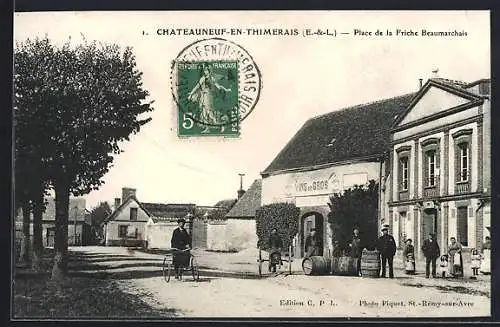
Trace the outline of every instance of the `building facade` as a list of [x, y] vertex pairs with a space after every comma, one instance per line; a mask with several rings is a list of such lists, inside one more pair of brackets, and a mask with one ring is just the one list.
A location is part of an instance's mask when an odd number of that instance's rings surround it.
[[177, 225], [177, 219], [185, 217], [194, 210], [195, 204], [169, 204], [140, 202], [136, 196], [136, 189], [123, 187], [122, 190], [122, 198], [115, 198], [114, 210], [108, 218], [103, 223], [104, 227], [105, 243], [108, 246], [133, 246], [163, 248], [170, 248], [170, 241], [173, 230]]
[[[86, 208], [86, 200], [82, 197], [69, 198], [68, 217], [68, 245], [86, 245], [89, 243], [90, 227], [90, 220], [89, 222], [90, 213]], [[55, 197], [48, 197], [45, 211], [42, 216], [42, 239], [44, 247], [53, 247], [55, 239], [55, 218], [56, 214]], [[23, 221], [21, 208], [15, 218], [16, 237], [20, 238], [22, 234], [22, 229]], [[30, 215], [30, 231], [31, 241], [33, 241], [33, 212]]]
[[[385, 191], [386, 175], [389, 171], [387, 152], [390, 147], [390, 128], [396, 116], [402, 113], [409, 103], [414, 94], [409, 94], [340, 110], [309, 119], [262, 173], [262, 205], [280, 202], [291, 202], [300, 208], [299, 231], [294, 240], [294, 255], [300, 257], [305, 254], [304, 242], [312, 227], [323, 240], [323, 255], [332, 250], [332, 234], [328, 221], [330, 209], [328, 205], [330, 197], [356, 185], [365, 185], [371, 180], [384, 184], [380, 189]], [[381, 192], [379, 208], [386, 202], [385, 193]], [[361, 218], [372, 220], [376, 225], [379, 220], [380, 210], [378, 216]], [[377, 233], [375, 231], [362, 231], [368, 233]]]
[[443, 254], [446, 250], [452, 236], [466, 248], [478, 248], [488, 234], [491, 221], [491, 139], [490, 79], [483, 79], [470, 84], [438, 78], [431, 78], [419, 91], [405, 110], [394, 122], [391, 129], [391, 145], [390, 152], [391, 168], [389, 176], [390, 186], [387, 205], [379, 223], [389, 225], [399, 247], [408, 237], [413, 240], [418, 255], [422, 257], [421, 246], [424, 239], [431, 233], [435, 233]]

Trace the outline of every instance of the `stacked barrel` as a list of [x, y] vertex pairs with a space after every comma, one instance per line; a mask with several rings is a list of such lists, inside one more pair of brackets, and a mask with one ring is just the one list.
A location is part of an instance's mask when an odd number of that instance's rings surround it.
[[[357, 259], [349, 256], [332, 257], [316, 256], [312, 256], [303, 259], [302, 264], [303, 271], [307, 275], [327, 275], [331, 274], [336, 275], [353, 276], [357, 276], [357, 266], [358, 262]], [[380, 260], [379, 251], [375, 250], [372, 251], [365, 248], [362, 252], [361, 261], [361, 266], [360, 268], [362, 277], [373, 278], [379, 278], [381, 265]]]

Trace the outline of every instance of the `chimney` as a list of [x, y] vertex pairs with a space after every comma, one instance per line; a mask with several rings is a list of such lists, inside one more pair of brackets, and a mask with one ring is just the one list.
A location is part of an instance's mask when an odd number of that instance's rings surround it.
[[123, 188], [122, 189], [122, 203], [123, 203], [131, 196], [136, 196], [136, 190], [135, 188], [131, 188], [125, 187]]
[[419, 89], [421, 89], [423, 85], [423, 80], [421, 77], [419, 80]]
[[246, 175], [241, 173], [239, 174], [240, 178], [240, 188], [237, 192], [238, 198], [239, 199], [242, 197], [245, 192], [245, 189], [244, 191], [242, 186], [243, 180], [243, 176], [244, 176]]
[[115, 198], [114, 201], [114, 210], [115, 210], [120, 206], [121, 202], [121, 198]]

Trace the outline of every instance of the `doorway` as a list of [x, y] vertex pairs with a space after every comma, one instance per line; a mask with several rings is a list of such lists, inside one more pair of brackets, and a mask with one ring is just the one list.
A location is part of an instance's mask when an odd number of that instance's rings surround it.
[[436, 239], [439, 239], [437, 233], [437, 210], [434, 208], [430, 209], [426, 209], [423, 211], [422, 224], [422, 232], [423, 230], [422, 238], [422, 242], [424, 241], [423, 240], [427, 239], [430, 233], [434, 233], [436, 235]]
[[320, 247], [320, 255], [323, 255], [324, 247], [324, 220], [323, 215], [317, 212], [311, 212], [303, 215], [301, 219], [301, 253], [300, 253], [302, 257], [306, 254], [305, 243], [307, 236], [309, 236], [312, 229], [315, 229], [316, 234], [319, 238], [320, 242], [323, 246]]

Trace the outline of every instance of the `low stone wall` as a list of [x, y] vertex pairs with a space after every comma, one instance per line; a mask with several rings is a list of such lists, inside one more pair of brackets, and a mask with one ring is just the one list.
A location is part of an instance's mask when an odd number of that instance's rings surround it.
[[212, 220], [207, 222], [207, 249], [214, 251], [240, 251], [247, 248], [256, 247], [257, 241], [255, 219], [225, 219], [223, 220]]
[[171, 241], [173, 232], [176, 227], [177, 229], [177, 222], [168, 222], [164, 223], [150, 224], [146, 225], [146, 236], [147, 244], [148, 248], [167, 249], [171, 248]]
[[255, 219], [228, 219], [226, 227], [226, 238], [227, 242], [228, 250], [236, 250], [238, 251], [249, 248], [255, 248], [257, 244], [256, 224]]
[[227, 251], [228, 249], [226, 238], [226, 230], [227, 220], [212, 220], [207, 223], [207, 250], [218, 251]]
[[145, 248], [146, 246], [146, 242], [145, 240], [135, 239], [127, 239], [123, 240], [108, 240], [106, 244], [108, 246], [115, 246], [134, 247], [140, 247]]

